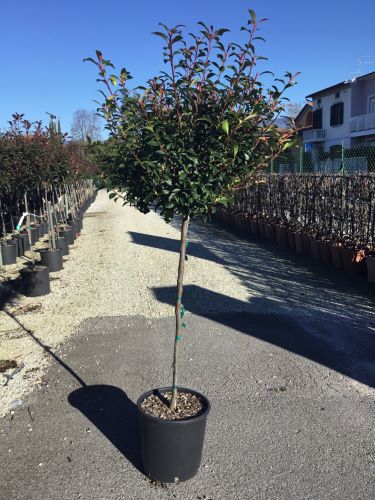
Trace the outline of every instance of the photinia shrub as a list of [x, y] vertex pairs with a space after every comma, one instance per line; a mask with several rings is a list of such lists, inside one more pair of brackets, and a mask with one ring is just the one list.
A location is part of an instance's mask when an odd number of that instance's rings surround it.
[[181, 25], [170, 28], [162, 23], [160, 31], [154, 33], [163, 41], [163, 54], [166, 67], [157, 75], [149, 79], [146, 86], [138, 87], [132, 91], [127, 85], [132, 76], [125, 67], [117, 75], [108, 73], [114, 65], [97, 50], [95, 58], [86, 58], [98, 67], [99, 81], [103, 84], [98, 112], [104, 118], [117, 150], [117, 160], [105, 172], [108, 188], [116, 191], [109, 196], [123, 199], [124, 203], [134, 206], [144, 214], [152, 208], [156, 208], [168, 223], [175, 215], [181, 218], [181, 243], [175, 312], [176, 316], [173, 373], [173, 395], [170, 408], [175, 409], [177, 390], [177, 356], [184, 311], [182, 303], [184, 263], [189, 220], [196, 216], [205, 216], [215, 210], [218, 204], [227, 204], [234, 190], [249, 181], [254, 174], [287, 148], [294, 130], [280, 131], [275, 122], [285, 108], [285, 91], [294, 84], [295, 75], [287, 72], [282, 79], [276, 78], [268, 88], [262, 82], [262, 76], [270, 71], [257, 72], [259, 61], [265, 58], [256, 54], [255, 44], [263, 39], [256, 33], [265, 19], [258, 20], [254, 11], [250, 10], [248, 22], [240, 28], [247, 38], [244, 43], [226, 42], [227, 28], [218, 29], [200, 22], [197, 33], [185, 34]]

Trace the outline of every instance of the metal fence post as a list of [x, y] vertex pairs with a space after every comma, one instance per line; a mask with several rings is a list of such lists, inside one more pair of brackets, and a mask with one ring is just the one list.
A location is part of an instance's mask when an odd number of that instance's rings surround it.
[[342, 141], [341, 150], [341, 159], [340, 168], [340, 172], [342, 175], [345, 174], [344, 154], [345, 152], [344, 145], [344, 141]]
[[303, 148], [304, 147], [300, 146], [299, 164], [299, 173], [302, 174], [303, 172]]

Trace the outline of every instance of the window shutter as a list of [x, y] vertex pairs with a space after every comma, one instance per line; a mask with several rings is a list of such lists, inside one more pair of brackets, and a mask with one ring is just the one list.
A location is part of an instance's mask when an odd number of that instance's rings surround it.
[[313, 129], [321, 129], [322, 127], [322, 108], [313, 111]]
[[341, 102], [335, 104], [331, 106], [330, 111], [330, 124], [331, 126], [340, 125], [343, 123], [344, 113], [344, 104], [345, 103]]
[[342, 124], [344, 120], [344, 103], [342, 102], [340, 103], [338, 103], [339, 110], [338, 117], [339, 119], [338, 124]]

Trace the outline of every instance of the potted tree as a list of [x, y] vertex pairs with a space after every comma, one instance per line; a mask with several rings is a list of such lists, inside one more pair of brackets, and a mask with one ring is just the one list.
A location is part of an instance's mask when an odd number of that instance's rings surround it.
[[205, 217], [214, 212], [217, 206], [226, 206], [234, 191], [251, 180], [258, 170], [267, 165], [286, 148], [294, 131], [281, 132], [274, 123], [284, 109], [284, 91], [294, 84], [294, 76], [287, 72], [284, 80], [278, 80], [267, 90], [262, 83], [256, 66], [262, 57], [255, 54], [258, 26], [266, 20], [258, 21], [254, 12], [250, 10], [250, 19], [241, 29], [247, 35], [244, 44], [224, 43], [226, 29], [219, 29], [199, 23], [199, 32], [185, 36], [181, 26], [169, 28], [161, 23], [161, 31], [154, 33], [163, 40], [163, 55], [167, 67], [157, 76], [150, 79], [145, 87], [137, 87], [132, 93], [127, 86], [131, 76], [125, 68], [117, 75], [109, 73], [112, 63], [104, 58], [100, 51], [96, 51], [96, 58], [86, 58], [97, 66], [104, 98], [98, 111], [106, 120], [106, 126], [114, 140], [116, 155], [110, 168], [106, 164], [105, 175], [111, 198], [119, 199], [146, 214], [154, 207], [168, 224], [175, 216], [181, 223], [180, 253], [177, 280], [175, 311], [176, 323], [174, 335], [172, 383], [170, 387], [154, 389], [142, 395], [137, 402], [140, 418], [143, 461], [145, 472], [154, 479], [165, 482], [182, 481], [190, 478], [197, 472], [201, 457], [206, 420], [210, 407], [208, 399], [197, 391], [179, 386], [179, 355], [186, 325], [183, 301], [183, 282], [189, 222], [195, 217]]

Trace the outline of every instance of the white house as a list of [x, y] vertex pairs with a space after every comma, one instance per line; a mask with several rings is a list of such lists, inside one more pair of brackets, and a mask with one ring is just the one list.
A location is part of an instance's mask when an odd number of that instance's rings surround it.
[[311, 94], [305, 97], [313, 103], [313, 128], [303, 132], [303, 142], [305, 146], [305, 151], [311, 151], [316, 154], [322, 151], [330, 151], [331, 147], [343, 145], [346, 149], [359, 145], [375, 145], [375, 71], [362, 76], [342, 82]]

